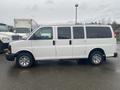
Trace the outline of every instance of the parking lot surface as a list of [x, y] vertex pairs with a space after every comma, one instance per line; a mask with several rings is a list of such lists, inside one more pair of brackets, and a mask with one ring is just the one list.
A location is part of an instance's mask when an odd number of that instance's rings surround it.
[[[0, 55], [0, 90], [120, 90], [120, 57], [116, 58], [109, 58], [106, 60], [108, 61], [103, 64], [99, 66], [93, 66], [89, 64], [86, 62], [80, 62], [82, 63], [78, 65], [75, 61], [61, 60], [63, 61], [46, 61], [38, 62], [34, 67], [25, 69], [17, 67], [15, 64], [15, 62], [7, 62], [4, 55]], [[120, 54], [120, 44], [118, 44], [118, 51]]]

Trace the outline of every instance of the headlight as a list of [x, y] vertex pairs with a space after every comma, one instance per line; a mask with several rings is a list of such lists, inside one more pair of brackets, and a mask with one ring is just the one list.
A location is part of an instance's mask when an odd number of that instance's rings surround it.
[[2, 37], [2, 41], [8, 41], [11, 40], [7, 37]]

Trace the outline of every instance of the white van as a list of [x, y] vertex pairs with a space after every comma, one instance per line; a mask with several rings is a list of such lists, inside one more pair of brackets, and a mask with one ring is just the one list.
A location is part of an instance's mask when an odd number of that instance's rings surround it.
[[117, 57], [116, 44], [116, 39], [114, 35], [114, 33], [111, 27], [112, 26], [106, 25], [63, 25], [59, 26], [44, 26], [40, 27], [36, 30], [34, 30], [26, 40], [17, 41], [10, 43], [9, 49], [8, 49], [6, 53], [6, 57], [8, 61], [16, 61], [16, 64], [22, 67], [28, 67], [32, 66], [35, 60], [43, 60], [67, 59], [71, 59], [88, 58], [91, 62], [91, 64], [98, 65], [102, 63], [102, 62], [106, 60], [106, 57]]

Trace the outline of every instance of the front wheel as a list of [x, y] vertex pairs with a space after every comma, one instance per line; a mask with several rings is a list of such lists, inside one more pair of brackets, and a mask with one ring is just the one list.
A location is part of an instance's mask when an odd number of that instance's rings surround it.
[[94, 51], [94, 52], [90, 54], [89, 59], [91, 63], [91, 64], [95, 65], [99, 65], [103, 63], [104, 60], [105, 62], [105, 55], [102, 53], [98, 51]]
[[32, 56], [28, 53], [20, 53], [16, 58], [16, 64], [21, 67], [26, 68], [27, 67], [31, 67], [33, 64], [34, 60]]

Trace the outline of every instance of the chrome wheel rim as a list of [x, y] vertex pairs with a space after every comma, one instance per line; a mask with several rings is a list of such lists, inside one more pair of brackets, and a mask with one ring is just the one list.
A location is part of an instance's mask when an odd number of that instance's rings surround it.
[[23, 67], [25, 67], [29, 66], [30, 62], [30, 58], [27, 56], [21, 56], [19, 59], [19, 64]]
[[92, 58], [93, 63], [96, 64], [100, 64], [102, 60], [102, 59], [101, 55], [97, 54], [95, 54]]

